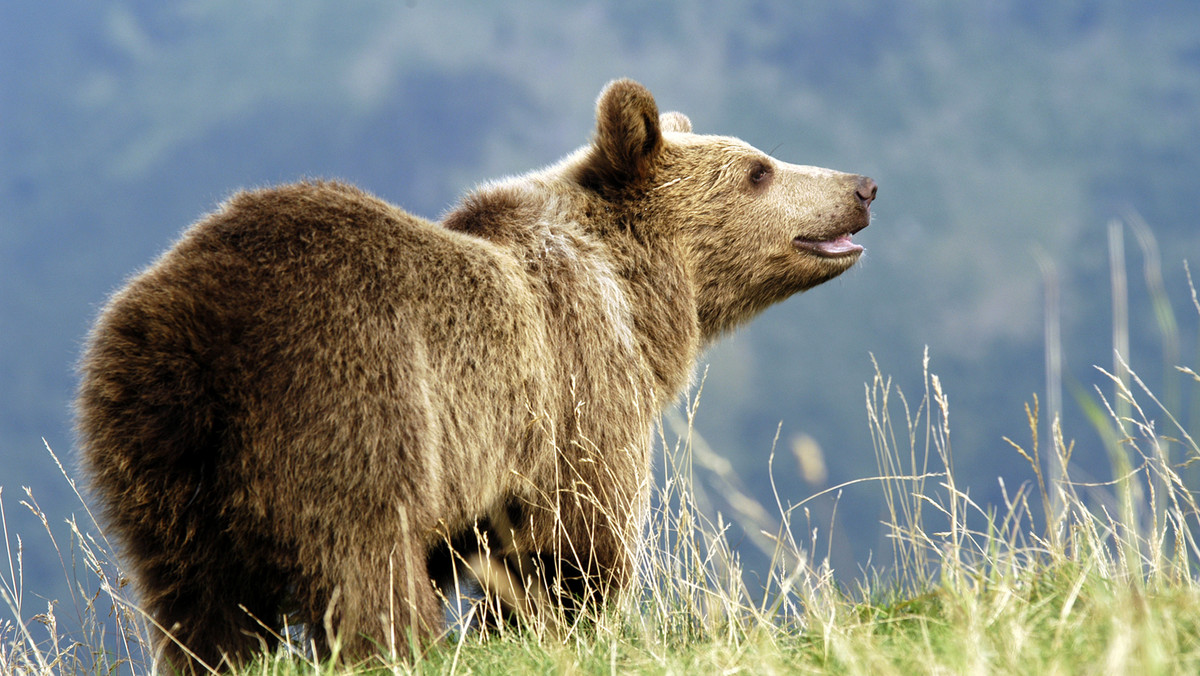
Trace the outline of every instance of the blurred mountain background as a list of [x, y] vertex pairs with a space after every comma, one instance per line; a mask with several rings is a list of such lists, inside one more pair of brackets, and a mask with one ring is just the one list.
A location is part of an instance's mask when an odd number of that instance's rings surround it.
[[[774, 477], [782, 501], [795, 504], [820, 489], [877, 473], [863, 402], [874, 357], [905, 391], [919, 397], [925, 346], [950, 398], [953, 451], [959, 481], [979, 504], [1000, 504], [999, 477], [1011, 488], [1030, 478], [1029, 467], [1001, 438], [1028, 439], [1023, 404], [1046, 393], [1044, 280], [1038, 257], [1054, 263], [1061, 310], [1066, 434], [1079, 440], [1077, 477], [1110, 478], [1108, 457], [1072, 393], [1112, 388], [1092, 366], [1113, 364], [1109, 224], [1145, 220], [1158, 241], [1165, 292], [1176, 316], [1175, 347], [1163, 338], [1144, 276], [1142, 247], [1122, 225], [1130, 291], [1130, 363], [1151, 387], [1171, 393], [1195, 435], [1200, 391], [1169, 367], [1197, 363], [1197, 320], [1184, 276], [1184, 258], [1200, 269], [1200, 234], [1194, 204], [1200, 189], [1200, 3], [1184, 1], [1006, 2], [819, 0], [804, 2], [420, 2], [277, 0], [42, 2], [0, 4], [0, 476], [12, 547], [22, 534], [27, 592], [58, 599], [64, 592], [59, 556], [19, 500], [28, 485], [62, 540], [65, 517], [82, 509], [44, 449], [42, 438], [76, 471], [70, 411], [75, 364], [89, 326], [108, 295], [234, 190], [318, 176], [346, 179], [417, 214], [436, 218], [477, 182], [543, 167], [589, 140], [597, 92], [612, 77], [634, 77], [654, 91], [661, 109], [688, 113], [697, 132], [736, 135], [782, 159], [871, 175], [880, 185], [873, 226], [857, 237], [869, 252], [854, 270], [824, 287], [781, 304], [709, 352], [696, 429], [731, 464], [749, 493], [771, 504], [767, 459], [778, 430]], [[885, 563], [880, 490], [869, 484], [847, 488], [836, 507], [832, 551], [837, 574], [851, 580], [867, 562]], [[804, 481], [791, 448], [817, 445], [828, 472]], [[833, 496], [812, 504], [815, 525], [827, 529]]]

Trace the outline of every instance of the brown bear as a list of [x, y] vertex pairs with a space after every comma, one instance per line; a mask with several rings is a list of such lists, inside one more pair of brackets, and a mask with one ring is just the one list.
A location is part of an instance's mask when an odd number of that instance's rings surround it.
[[419, 218], [344, 183], [310, 182], [236, 194], [112, 298], [94, 326], [82, 363], [77, 409], [82, 460], [169, 663], [183, 670], [238, 663], [273, 641], [284, 622], [306, 625], [317, 647], [359, 658], [378, 652], [410, 652], [444, 630], [444, 607], [436, 585], [466, 570], [511, 613], [549, 601], [568, 611], [594, 606], [630, 580], [647, 501], [652, 431], [657, 415], [685, 390], [699, 353], [709, 343], [770, 305], [840, 275], [863, 251], [850, 237], [868, 225], [876, 186], [870, 178], [781, 162], [735, 138], [694, 134], [685, 115], [659, 114], [652, 94], [632, 80], [608, 84], [599, 99], [593, 142], [548, 169], [480, 186], [437, 223]]

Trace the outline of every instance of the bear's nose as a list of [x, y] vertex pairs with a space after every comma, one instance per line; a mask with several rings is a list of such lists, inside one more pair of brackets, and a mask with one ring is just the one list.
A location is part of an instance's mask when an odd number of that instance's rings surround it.
[[877, 193], [877, 185], [875, 181], [868, 177], [859, 177], [856, 190], [856, 195], [864, 206], [868, 208], [875, 197]]

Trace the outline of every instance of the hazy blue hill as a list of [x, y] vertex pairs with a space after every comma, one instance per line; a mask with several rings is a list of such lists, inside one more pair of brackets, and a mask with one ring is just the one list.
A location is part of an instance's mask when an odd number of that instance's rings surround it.
[[[171, 243], [181, 230], [236, 189], [314, 176], [345, 177], [424, 216], [435, 217], [475, 182], [546, 165], [588, 139], [594, 98], [607, 79], [630, 75], [648, 84], [664, 108], [688, 112], [698, 131], [738, 135], [785, 160], [868, 173], [880, 182], [875, 224], [859, 237], [870, 252], [859, 268], [828, 286], [784, 304], [713, 350], [698, 428], [756, 492], [765, 492], [766, 454], [782, 420], [776, 475], [784, 501], [799, 501], [815, 489], [800, 480], [789, 448], [798, 435], [811, 435], [825, 452], [831, 484], [875, 473], [862, 403], [872, 351], [906, 388], [917, 388], [924, 345], [951, 396], [957, 468], [978, 501], [997, 499], [997, 474], [1013, 485], [1028, 475], [1001, 437], [1024, 434], [1022, 403], [1045, 387], [1042, 354], [1043, 288], [1034, 248], [1056, 261], [1060, 272], [1067, 376], [1087, 390], [1097, 380], [1091, 364], [1111, 364], [1107, 223], [1133, 209], [1152, 225], [1163, 253], [1165, 283], [1181, 322], [1182, 360], [1194, 362], [1197, 321], [1189, 307], [1181, 259], [1200, 267], [1200, 230], [1193, 212], [1200, 162], [1200, 4], [1185, 2], [962, 3], [938, 0], [902, 5], [861, 1], [808, 3], [394, 3], [120, 2], [81, 5], [52, 0], [0, 6], [0, 484], [11, 513], [20, 485], [32, 485], [55, 517], [75, 508], [41, 450], [41, 436], [70, 458], [71, 369], [88, 326], [107, 294]], [[851, 573], [878, 544], [878, 501], [869, 486], [849, 491], [839, 508], [839, 569]], [[1154, 384], [1163, 372], [1152, 308], [1145, 293], [1138, 245], [1126, 236], [1133, 316], [1133, 365]], [[1075, 460], [1105, 477], [1106, 460], [1068, 397], [1068, 431], [1087, 443]], [[29, 560], [50, 560], [31, 524], [22, 523]]]

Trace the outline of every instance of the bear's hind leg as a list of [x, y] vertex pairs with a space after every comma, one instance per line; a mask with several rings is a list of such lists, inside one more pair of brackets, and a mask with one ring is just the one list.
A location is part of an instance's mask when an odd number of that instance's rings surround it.
[[169, 593], [147, 594], [147, 609], [158, 626], [158, 652], [163, 673], [209, 673], [196, 659], [219, 671], [222, 665], [242, 665], [258, 653], [273, 649], [280, 626], [280, 606], [284, 597], [278, 585], [286, 579], [286, 575], [257, 573], [243, 569], [233, 570], [233, 564], [227, 563], [216, 570], [210, 567], [191, 566], [177, 572], [170, 587], [145, 585], [149, 589], [169, 589]]

